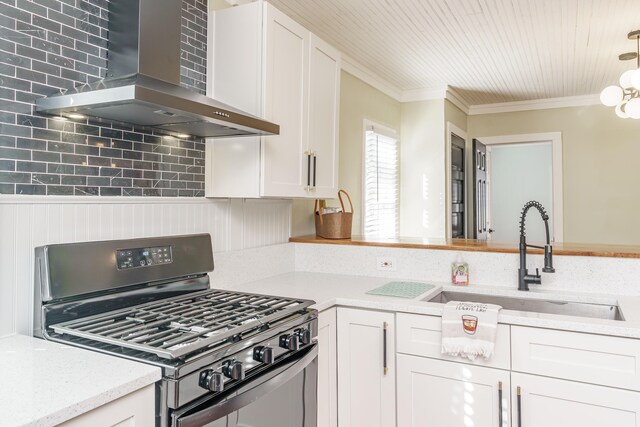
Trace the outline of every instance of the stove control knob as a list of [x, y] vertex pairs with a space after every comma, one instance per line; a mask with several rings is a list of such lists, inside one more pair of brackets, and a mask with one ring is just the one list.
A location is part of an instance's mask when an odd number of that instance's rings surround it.
[[223, 364], [222, 369], [222, 373], [227, 377], [234, 380], [242, 380], [245, 378], [245, 374], [244, 367], [241, 362], [233, 360], [232, 361], [228, 361]]
[[293, 332], [298, 336], [301, 343], [301, 344], [305, 345], [310, 343], [311, 341], [311, 332], [309, 329], [303, 328], [302, 329], [298, 329]]
[[294, 351], [300, 350], [300, 340], [298, 335], [294, 333], [290, 335], [281, 335], [279, 340], [279, 344], [282, 348]]
[[205, 389], [215, 392], [220, 392], [224, 390], [224, 381], [222, 373], [209, 369], [201, 372], [199, 380], [199, 386]]
[[269, 365], [274, 363], [274, 357], [272, 348], [267, 346], [260, 346], [255, 348], [254, 347], [253, 358], [254, 360]]

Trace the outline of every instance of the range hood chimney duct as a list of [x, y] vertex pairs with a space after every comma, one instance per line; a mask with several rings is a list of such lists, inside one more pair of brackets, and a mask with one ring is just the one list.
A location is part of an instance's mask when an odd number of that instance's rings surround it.
[[110, 0], [109, 5], [109, 39], [108, 66], [106, 78], [63, 94], [58, 94], [36, 100], [36, 111], [60, 117], [74, 112], [111, 121], [123, 122], [146, 128], [157, 128], [167, 133], [186, 134], [201, 137], [218, 137], [252, 135], [270, 135], [279, 133], [279, 126], [246, 113], [180, 86], [182, 0]]
[[115, 78], [141, 74], [161, 80], [171, 84], [180, 85], [181, 23], [181, 15], [182, 1], [152, 0], [122, 0], [109, 2], [109, 31], [108, 78]]

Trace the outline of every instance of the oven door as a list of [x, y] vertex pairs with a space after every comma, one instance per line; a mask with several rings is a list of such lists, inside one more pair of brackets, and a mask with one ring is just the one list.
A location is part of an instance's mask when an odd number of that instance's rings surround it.
[[317, 343], [286, 359], [275, 364], [270, 369], [239, 385], [237, 389], [207, 398], [203, 398], [183, 408], [173, 411], [171, 415], [171, 425], [175, 427], [317, 427]]

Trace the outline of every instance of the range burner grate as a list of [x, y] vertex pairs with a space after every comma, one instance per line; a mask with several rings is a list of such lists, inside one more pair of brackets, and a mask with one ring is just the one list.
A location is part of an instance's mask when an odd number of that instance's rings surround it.
[[268, 328], [269, 323], [304, 309], [313, 304], [313, 301], [218, 290], [210, 290], [153, 302], [111, 312], [53, 325], [51, 327], [56, 333], [65, 334], [151, 353], [166, 359], [173, 359], [181, 357], [255, 329]]

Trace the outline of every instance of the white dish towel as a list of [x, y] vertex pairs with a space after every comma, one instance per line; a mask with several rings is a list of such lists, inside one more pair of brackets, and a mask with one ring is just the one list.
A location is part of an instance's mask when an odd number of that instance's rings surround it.
[[442, 317], [442, 354], [465, 357], [473, 361], [479, 356], [487, 360], [491, 357], [494, 351], [497, 328], [498, 315], [501, 307], [497, 305], [480, 303], [451, 301], [445, 305]]

